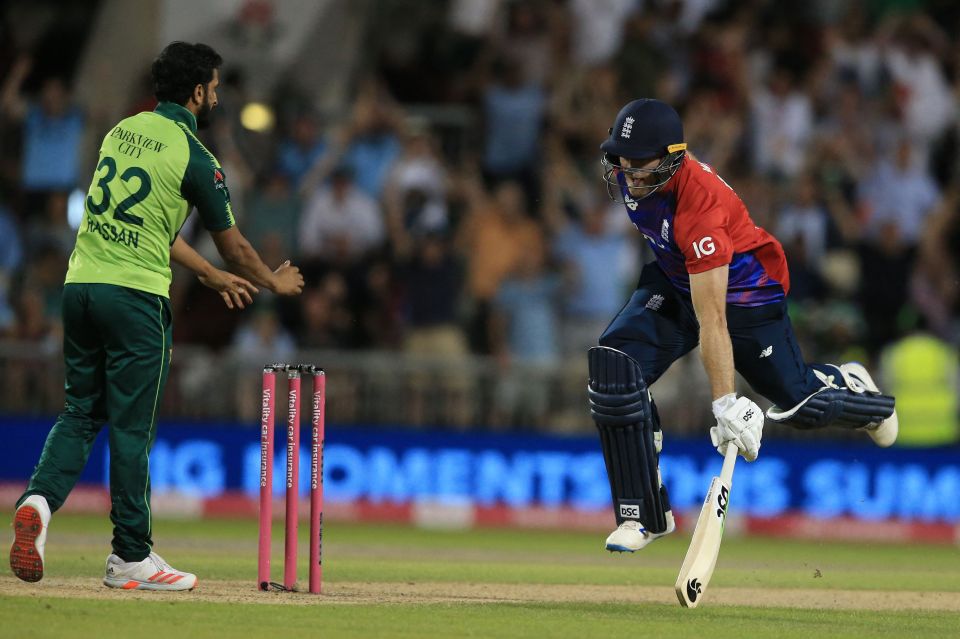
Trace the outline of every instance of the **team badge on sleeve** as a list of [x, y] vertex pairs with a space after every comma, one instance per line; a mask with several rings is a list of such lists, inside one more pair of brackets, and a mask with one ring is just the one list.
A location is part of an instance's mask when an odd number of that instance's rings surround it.
[[227, 202], [230, 202], [230, 198], [229, 191], [226, 186], [224, 175], [221, 168], [215, 166], [214, 173], [214, 183], [216, 191], [222, 191]]

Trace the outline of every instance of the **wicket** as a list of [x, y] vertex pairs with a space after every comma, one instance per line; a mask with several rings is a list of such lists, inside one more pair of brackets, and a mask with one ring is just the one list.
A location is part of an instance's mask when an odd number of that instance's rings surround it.
[[[288, 591], [296, 591], [297, 574], [299, 482], [301, 375], [310, 375], [313, 380], [310, 458], [310, 499], [309, 592], [320, 595], [322, 584], [323, 457], [325, 414], [325, 374], [323, 369], [312, 365], [292, 365], [277, 363], [263, 367], [260, 430], [260, 477], [258, 567], [258, 589], [262, 591], [273, 589]], [[276, 375], [285, 372], [288, 376], [286, 469], [284, 569], [283, 584], [271, 582], [271, 555], [274, 447], [276, 392]]]

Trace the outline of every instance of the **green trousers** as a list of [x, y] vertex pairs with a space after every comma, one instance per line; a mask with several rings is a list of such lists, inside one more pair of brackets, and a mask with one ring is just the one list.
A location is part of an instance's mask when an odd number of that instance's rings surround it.
[[95, 438], [103, 426], [109, 422], [111, 517], [113, 525], [113, 552], [126, 561], [140, 561], [148, 556], [152, 548], [150, 497], [149, 454], [155, 437], [157, 413], [167, 377], [172, 349], [172, 319], [169, 300], [157, 295], [109, 284], [68, 284], [64, 286], [62, 304], [65, 371], [65, 406], [47, 438], [38, 464], [18, 505], [30, 494], [45, 496], [52, 512], [61, 507], [72, 489], [85, 465]]

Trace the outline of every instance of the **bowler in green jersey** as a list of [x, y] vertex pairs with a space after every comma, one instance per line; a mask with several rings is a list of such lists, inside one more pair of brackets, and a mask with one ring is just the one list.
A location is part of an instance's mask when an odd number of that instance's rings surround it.
[[[223, 167], [195, 136], [198, 128], [204, 126], [216, 105], [221, 57], [207, 45], [175, 42], [166, 47], [151, 66], [158, 107], [120, 121], [104, 137], [66, 277], [62, 300], [65, 372], [65, 407], [49, 434], [26, 491], [18, 501], [14, 521], [15, 539], [10, 552], [10, 567], [21, 580], [37, 581], [43, 577], [46, 534], [51, 514], [63, 505], [86, 463], [94, 439], [104, 425], [109, 424], [112, 551], [107, 560], [103, 584], [122, 589], [193, 590], [198, 580], [193, 574], [174, 569], [153, 551], [150, 503], [149, 455], [156, 433], [157, 412], [170, 366], [172, 323], [169, 295], [171, 259], [193, 271], [204, 284], [219, 292], [228, 307], [244, 308], [261, 286], [279, 295], [298, 295], [304, 284], [299, 270], [288, 261], [275, 270], [267, 266], [236, 227]], [[216, 269], [179, 237], [179, 230], [194, 207], [227, 266], [227, 271]]]

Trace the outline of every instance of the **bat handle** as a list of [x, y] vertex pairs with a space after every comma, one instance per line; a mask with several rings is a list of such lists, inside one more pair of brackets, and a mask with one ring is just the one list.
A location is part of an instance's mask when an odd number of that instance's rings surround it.
[[735, 444], [729, 443], [726, 450], [720, 476], [722, 482], [729, 487], [732, 485], [732, 477], [739, 450]]

